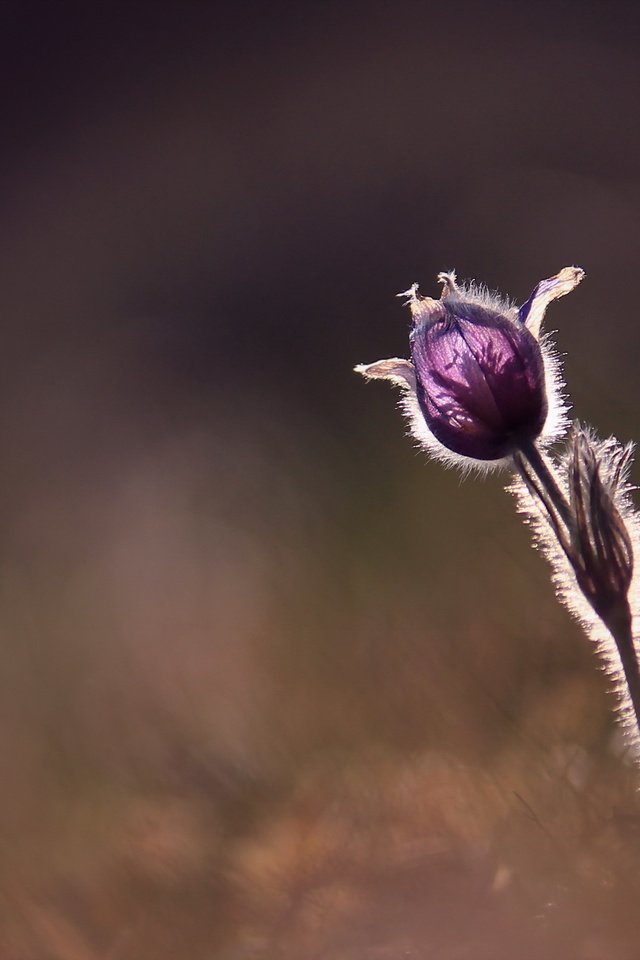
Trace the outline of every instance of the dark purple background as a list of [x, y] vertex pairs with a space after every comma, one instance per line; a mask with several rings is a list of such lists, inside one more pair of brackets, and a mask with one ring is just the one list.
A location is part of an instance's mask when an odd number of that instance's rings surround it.
[[[637, 260], [640, 142], [636, 113], [639, 19], [632, 4], [305, 4], [83, 4], [22, 2], [1, 4], [2, 115], [0, 291], [4, 329], [1, 373], [5, 392], [32, 376], [48, 398], [47, 441], [64, 448], [71, 397], [83, 408], [75, 410], [83, 454], [93, 456], [103, 446], [99, 418], [107, 409], [146, 434], [150, 418], [174, 421], [185, 398], [207, 405], [275, 406], [278, 418], [300, 415], [339, 430], [384, 429], [378, 414], [389, 402], [379, 391], [364, 391], [349, 373], [352, 363], [404, 351], [405, 318], [393, 295], [417, 279], [428, 293], [439, 269], [453, 267], [524, 300], [535, 281], [570, 263], [584, 264], [589, 279], [575, 296], [554, 309], [550, 319], [567, 351], [574, 398], [602, 429], [627, 433], [635, 427], [637, 346], [633, 283]], [[59, 416], [50, 409], [65, 394]]]

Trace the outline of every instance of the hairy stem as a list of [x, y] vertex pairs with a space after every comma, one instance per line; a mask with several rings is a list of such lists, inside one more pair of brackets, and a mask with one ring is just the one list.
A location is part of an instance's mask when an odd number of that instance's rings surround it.
[[[625, 685], [635, 717], [635, 724], [640, 738], [640, 668], [633, 635], [633, 621], [628, 596], [628, 582], [622, 586], [616, 578], [610, 579], [607, 572], [617, 554], [606, 550], [605, 546], [620, 546], [618, 541], [622, 533], [631, 550], [627, 531], [621, 518], [609, 500], [603, 501], [594, 495], [596, 480], [600, 483], [596, 468], [591, 477], [587, 499], [581, 486], [576, 495], [575, 478], [568, 480], [571, 490], [571, 498], [567, 497], [551, 467], [533, 442], [523, 446], [514, 456], [515, 466], [531, 497], [542, 506], [553, 536], [573, 569], [577, 585], [612, 637], [618, 653]], [[611, 538], [612, 531], [616, 531], [617, 537]], [[610, 537], [605, 545], [605, 534]]]
[[571, 543], [572, 526], [569, 506], [553, 475], [545, 463], [537, 449], [532, 445], [529, 451], [520, 450], [515, 453], [514, 458], [516, 468], [532, 497], [541, 503], [546, 511], [548, 521], [558, 542], [570, 564], [574, 565], [573, 549]]
[[636, 724], [640, 733], [640, 667], [635, 647], [632, 625], [632, 616], [628, 601], [625, 601], [620, 610], [617, 610], [610, 615], [602, 615], [602, 620], [614, 639], [620, 659], [629, 696], [634, 712]]
[[535, 473], [570, 534], [572, 525], [572, 521], [570, 508], [565, 496], [561, 490], [555, 477], [547, 465], [538, 447], [532, 442], [527, 442], [521, 447], [520, 454], [527, 462]]

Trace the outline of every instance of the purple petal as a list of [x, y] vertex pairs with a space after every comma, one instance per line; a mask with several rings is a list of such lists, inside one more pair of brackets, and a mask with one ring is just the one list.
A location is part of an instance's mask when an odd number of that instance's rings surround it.
[[412, 333], [412, 355], [416, 370], [418, 400], [428, 425], [438, 440], [454, 452], [482, 460], [499, 459], [509, 454], [525, 439], [534, 439], [542, 430], [547, 412], [543, 362], [538, 343], [525, 327], [519, 327], [507, 318], [481, 307], [457, 302], [448, 311], [445, 319], [417, 326]]
[[534, 336], [538, 336], [541, 324], [548, 305], [552, 300], [562, 297], [572, 291], [581, 281], [584, 277], [584, 271], [578, 267], [565, 267], [557, 275], [539, 282], [536, 286], [527, 300], [520, 308], [518, 313], [519, 319], [531, 332]]

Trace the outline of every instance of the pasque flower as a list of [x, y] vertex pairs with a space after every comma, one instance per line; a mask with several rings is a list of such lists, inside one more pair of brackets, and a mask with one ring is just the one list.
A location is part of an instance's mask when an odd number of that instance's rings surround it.
[[633, 555], [640, 556], [640, 517], [633, 507], [627, 478], [633, 445], [622, 446], [613, 437], [600, 442], [590, 428], [575, 424], [563, 456], [552, 456], [545, 447], [564, 433], [567, 423], [558, 363], [547, 336], [539, 335], [547, 304], [575, 289], [585, 274], [579, 267], [565, 267], [557, 275], [539, 282], [520, 309], [502, 297], [472, 283], [458, 286], [454, 272], [439, 275], [443, 290], [439, 300], [419, 296], [417, 283], [404, 293], [411, 312], [410, 359], [394, 358], [355, 368], [368, 379], [389, 379], [403, 389], [402, 405], [418, 442], [438, 458], [470, 468], [506, 463], [515, 471], [510, 487], [540, 549], [550, 561], [557, 594], [593, 640], [615, 685], [620, 719], [633, 737], [640, 763], [640, 642], [637, 631], [640, 620], [640, 572]]
[[547, 441], [558, 437], [564, 426], [564, 409], [560, 391], [557, 362], [546, 338], [540, 336], [540, 326], [548, 303], [574, 289], [584, 275], [579, 267], [566, 267], [553, 277], [540, 282], [519, 310], [509, 301], [474, 284], [457, 285], [455, 273], [441, 273], [438, 278], [444, 287], [439, 300], [419, 296], [417, 283], [404, 293], [411, 311], [410, 360], [395, 358], [355, 368], [367, 378], [389, 379], [404, 388], [404, 407], [414, 436], [435, 455], [451, 461], [463, 456], [467, 465], [474, 463], [485, 466], [501, 461], [540, 438]]

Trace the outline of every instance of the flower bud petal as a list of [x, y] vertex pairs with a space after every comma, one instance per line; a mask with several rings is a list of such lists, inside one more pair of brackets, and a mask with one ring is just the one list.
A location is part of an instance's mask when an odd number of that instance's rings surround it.
[[582, 267], [564, 267], [557, 275], [539, 282], [534, 289], [528, 299], [520, 308], [518, 314], [520, 321], [524, 323], [534, 336], [538, 337], [542, 321], [547, 307], [550, 302], [571, 292], [581, 281], [586, 276]]
[[543, 428], [547, 413], [543, 359], [538, 343], [528, 330], [499, 313], [462, 299], [449, 298], [439, 302], [439, 308], [445, 307], [442, 318], [419, 322], [411, 334], [412, 356], [416, 372], [418, 401], [428, 426], [437, 439], [453, 452], [479, 460], [497, 460], [509, 455], [524, 442], [535, 439]]
[[415, 390], [416, 384], [415, 371], [412, 363], [408, 360], [397, 358], [392, 358], [369, 364], [360, 364], [355, 367], [354, 371], [361, 374], [367, 379], [386, 379], [401, 386]]

